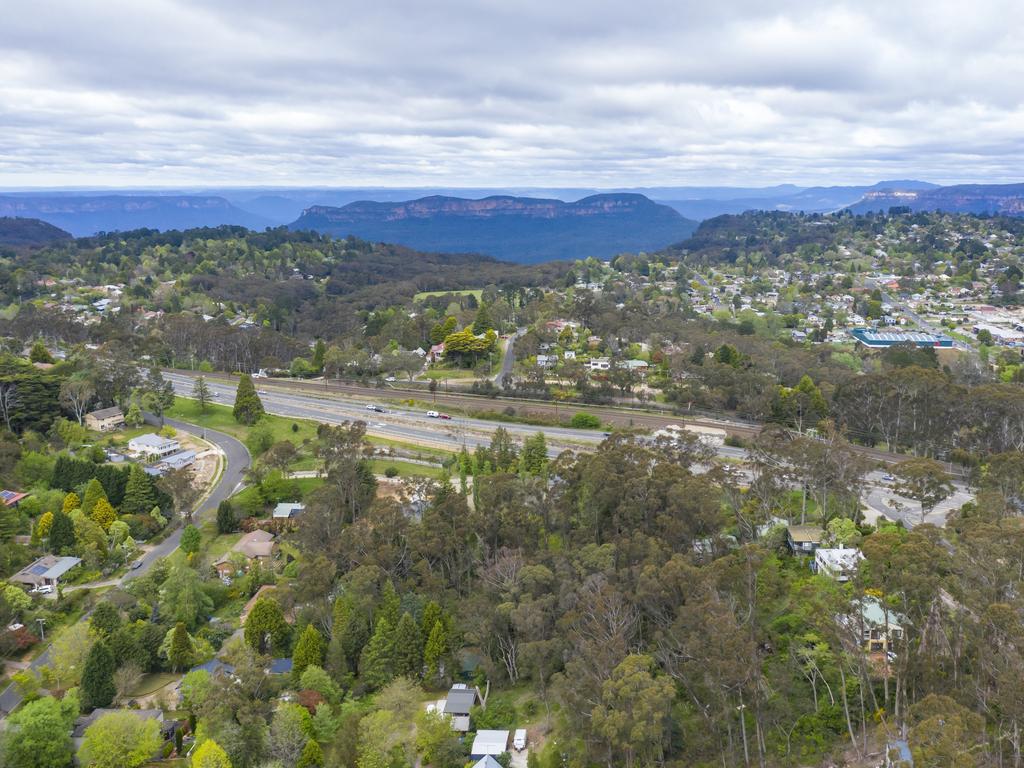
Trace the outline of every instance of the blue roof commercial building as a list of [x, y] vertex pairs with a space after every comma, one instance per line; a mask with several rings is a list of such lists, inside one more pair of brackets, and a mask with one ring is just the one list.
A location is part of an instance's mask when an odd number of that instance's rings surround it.
[[848, 332], [859, 342], [870, 349], [884, 349], [900, 345], [912, 345], [919, 348], [952, 348], [954, 344], [953, 339], [949, 336], [916, 331], [882, 331], [869, 328], [857, 328]]

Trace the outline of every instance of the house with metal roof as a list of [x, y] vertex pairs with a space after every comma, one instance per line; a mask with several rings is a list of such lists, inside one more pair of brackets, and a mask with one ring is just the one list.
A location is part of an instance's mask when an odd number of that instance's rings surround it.
[[509, 736], [510, 730], [478, 730], [470, 751], [471, 760], [488, 756], [496, 756], [508, 751]]
[[470, 713], [472, 708], [483, 703], [479, 689], [475, 687], [470, 687], [464, 684], [456, 684], [451, 687], [441, 712], [451, 718], [452, 729], [463, 733], [470, 731]]
[[162, 457], [169, 456], [180, 451], [181, 446], [178, 440], [161, 436], [155, 433], [146, 433], [131, 439], [128, 443], [128, 448], [131, 453], [143, 456], [154, 456]]
[[52, 554], [48, 554], [31, 563], [11, 577], [11, 581], [33, 588], [46, 585], [56, 587], [60, 579], [68, 572], [81, 563], [81, 559], [74, 557], [59, 557]]
[[273, 511], [273, 519], [290, 519], [295, 517], [302, 513], [305, 508], [304, 504], [297, 502], [281, 502], [276, 505]]
[[110, 407], [112, 408], [99, 409], [86, 414], [84, 418], [85, 426], [91, 430], [103, 432], [115, 430], [125, 425], [125, 419], [120, 407]]
[[18, 492], [4, 489], [6, 490], [0, 490], [0, 501], [7, 507], [17, 507], [21, 501], [29, 496], [30, 494], [26, 492]]

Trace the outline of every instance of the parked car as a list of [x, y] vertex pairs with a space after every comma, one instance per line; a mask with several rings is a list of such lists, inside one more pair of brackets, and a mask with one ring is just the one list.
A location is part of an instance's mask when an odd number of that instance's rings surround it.
[[525, 729], [516, 729], [513, 740], [513, 748], [517, 751], [521, 751], [525, 749], [527, 745], [527, 733]]
[[392, 375], [385, 378], [385, 382], [392, 383], [397, 381], [396, 377]]
[[130, 568], [131, 570], [135, 570], [139, 568], [143, 565], [143, 559], [140, 558], [135, 561], [131, 563]]
[[48, 584], [39, 585], [34, 588], [29, 592], [32, 594], [50, 594], [54, 592], [53, 586]]
[[385, 413], [386, 411], [382, 406], [374, 404], [370, 404], [366, 406], [366, 410], [367, 410], [379, 413]]

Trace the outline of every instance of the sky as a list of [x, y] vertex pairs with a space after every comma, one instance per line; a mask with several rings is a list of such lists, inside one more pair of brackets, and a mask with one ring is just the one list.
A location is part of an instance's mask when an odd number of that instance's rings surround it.
[[918, 178], [939, 183], [1024, 181], [1024, 4], [1020, 0], [963, 2], [884, 0], [704, 0], [515, 0], [0, 0], [0, 186], [584, 186], [595, 187], [870, 183], [884, 179]]

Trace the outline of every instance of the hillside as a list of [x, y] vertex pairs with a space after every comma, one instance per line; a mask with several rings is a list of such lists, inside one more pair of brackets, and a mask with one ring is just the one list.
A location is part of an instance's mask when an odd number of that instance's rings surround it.
[[927, 190], [879, 190], [866, 193], [861, 200], [849, 207], [855, 213], [865, 213], [873, 211], [887, 211], [890, 207], [902, 206], [914, 211], [935, 211], [1016, 216], [1024, 216], [1024, 184], [988, 185], [975, 184], [971, 185], [956, 185]]
[[373, 241], [398, 243], [424, 251], [477, 252], [521, 263], [593, 257], [607, 258], [621, 252], [657, 249], [687, 237], [696, 225], [668, 207], [637, 194], [608, 194], [591, 196], [570, 204], [560, 200], [496, 196], [476, 200], [438, 196], [397, 203], [357, 202], [342, 207], [312, 206], [289, 227], [296, 230], [310, 229], [339, 236], [352, 235]]
[[7, 217], [0, 217], [0, 245], [16, 247], [36, 247], [48, 245], [59, 241], [71, 239], [71, 235], [67, 232], [44, 221], [33, 218]]
[[0, 216], [36, 218], [65, 230], [75, 236], [89, 236], [99, 232], [124, 231], [145, 228], [168, 230], [232, 224], [262, 229], [268, 223], [262, 217], [239, 209], [223, 198], [215, 196], [165, 195], [81, 195], [71, 194], [27, 195], [0, 195]]

